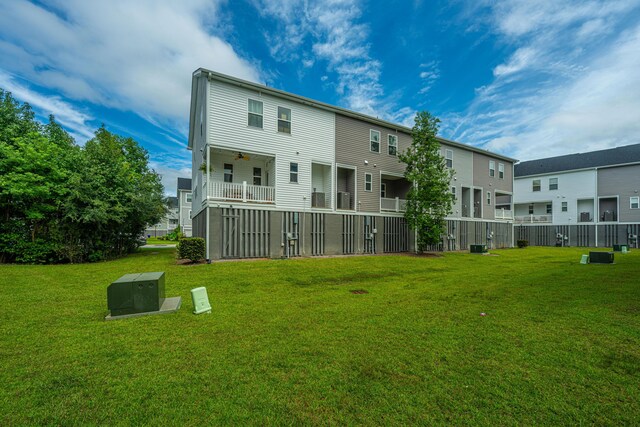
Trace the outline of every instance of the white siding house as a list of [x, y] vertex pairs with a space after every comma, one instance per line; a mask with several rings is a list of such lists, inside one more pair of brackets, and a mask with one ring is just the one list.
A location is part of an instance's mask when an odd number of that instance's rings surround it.
[[[595, 200], [597, 192], [597, 186], [596, 169], [589, 170], [556, 172], [547, 174], [519, 177], [514, 180], [514, 200], [516, 221], [520, 223], [546, 223], [554, 225], [569, 225], [584, 222], [593, 222], [595, 214]], [[585, 212], [589, 214], [587, 219]]]

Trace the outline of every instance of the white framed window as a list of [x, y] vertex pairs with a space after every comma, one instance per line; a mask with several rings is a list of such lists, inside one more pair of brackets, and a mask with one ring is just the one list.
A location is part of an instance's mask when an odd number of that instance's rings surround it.
[[557, 190], [558, 188], [558, 178], [550, 178], [549, 181], [549, 190]]
[[387, 191], [386, 188], [386, 183], [381, 183], [381, 198], [386, 198]]
[[278, 132], [284, 133], [291, 134], [291, 110], [287, 108], [282, 107], [278, 107]]
[[448, 168], [452, 168], [453, 162], [453, 151], [446, 148], [445, 153], [446, 167]]
[[187, 203], [191, 203], [192, 201], [192, 193], [190, 192], [185, 194], [185, 199]]
[[290, 165], [290, 183], [298, 183], [298, 163], [295, 163], [291, 162]]
[[640, 197], [630, 197], [630, 209], [640, 209]]
[[528, 212], [531, 216], [534, 212], [534, 206], [533, 204], [529, 204], [528, 208]]
[[391, 155], [396, 156], [397, 154], [397, 137], [398, 136], [389, 134], [388, 137], [388, 154]]
[[254, 167], [253, 170], [253, 185], [260, 186], [262, 185], [262, 172], [261, 168], [257, 167]]
[[375, 130], [370, 129], [370, 151], [373, 152], [379, 153], [380, 151], [380, 132]]
[[457, 200], [456, 188], [457, 187], [453, 186], [451, 188], [451, 193], [453, 197], [454, 200]]
[[224, 172], [224, 176], [223, 181], [228, 183], [232, 183], [233, 181], [233, 164], [224, 163], [224, 168], [223, 166]]
[[499, 162], [498, 169], [498, 174], [499, 179], [504, 179], [504, 164], [500, 163]]
[[541, 191], [541, 181], [540, 179], [536, 179], [532, 181], [532, 190], [533, 192], [537, 192]]
[[365, 173], [365, 179], [364, 190], [368, 192], [371, 192], [372, 190], [372, 174], [370, 173]]
[[490, 177], [494, 177], [495, 175], [495, 161], [491, 160], [489, 162], [489, 175]]
[[552, 214], [553, 210], [552, 205], [551, 203], [546, 205], [546, 213], [548, 214]]
[[568, 210], [568, 202], [562, 202], [561, 208], [562, 212], [567, 212]]
[[249, 98], [248, 103], [248, 126], [260, 128], [263, 128], [263, 104], [261, 101], [257, 101]]
[[492, 192], [487, 192], [487, 205], [491, 205], [492, 200], [491, 193]]

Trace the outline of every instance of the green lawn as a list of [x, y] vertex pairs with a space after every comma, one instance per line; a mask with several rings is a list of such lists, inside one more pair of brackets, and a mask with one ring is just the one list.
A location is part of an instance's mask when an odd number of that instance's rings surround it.
[[[248, 424], [478, 424], [491, 425], [572, 424], [637, 425], [640, 412], [640, 251], [616, 255], [616, 265], [579, 265], [582, 248], [531, 248], [493, 251], [497, 256], [451, 253], [441, 257], [385, 256], [320, 259], [226, 262], [194, 266], [175, 266], [174, 249], [146, 250], [122, 260], [86, 265], [38, 266], [0, 265], [0, 425], [37, 424], [169, 424], [173, 425]], [[167, 296], [183, 296], [183, 306], [177, 314], [105, 322], [107, 284], [127, 272], [166, 271]], [[206, 285], [213, 308], [212, 315], [191, 315], [190, 288]], [[350, 293], [363, 288], [368, 294]]]
[[146, 238], [146, 243], [150, 245], [177, 245], [178, 242], [176, 241], [162, 240], [158, 238], [150, 237], [152, 238]]

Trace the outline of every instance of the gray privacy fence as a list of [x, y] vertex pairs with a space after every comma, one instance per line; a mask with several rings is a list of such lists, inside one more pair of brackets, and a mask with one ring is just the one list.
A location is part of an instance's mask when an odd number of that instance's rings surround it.
[[637, 237], [640, 232], [640, 224], [607, 224], [563, 225], [559, 226], [551, 225], [532, 225], [518, 225], [514, 227], [516, 240], [527, 240], [531, 246], [570, 246], [599, 247], [611, 247], [616, 244], [625, 244], [635, 248], [639, 248]]
[[[402, 216], [362, 215], [351, 213], [328, 213], [281, 211], [231, 207], [209, 208], [209, 258], [214, 259], [255, 258], [269, 258], [356, 254], [398, 253], [414, 251], [414, 234]], [[447, 220], [447, 234], [439, 245], [435, 245], [431, 250], [448, 251], [467, 250], [471, 244], [487, 244], [489, 248], [512, 247], [513, 225], [508, 223], [477, 221]], [[202, 210], [193, 220], [193, 236], [206, 237], [206, 210]]]

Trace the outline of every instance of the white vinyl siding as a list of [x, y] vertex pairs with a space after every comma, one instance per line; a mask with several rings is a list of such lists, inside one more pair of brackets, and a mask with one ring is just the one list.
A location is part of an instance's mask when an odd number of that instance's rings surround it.
[[[333, 113], [302, 104], [287, 101], [286, 103], [280, 98], [213, 80], [209, 82], [207, 134], [209, 141], [213, 144], [212, 153], [218, 148], [235, 152], [255, 153], [273, 157], [270, 163], [264, 166], [262, 185], [276, 186], [276, 207], [284, 209], [297, 209], [310, 208], [311, 202], [309, 195], [312, 189], [311, 176], [311, 164], [315, 161], [325, 164], [335, 164], [335, 121]], [[259, 100], [263, 103], [264, 127], [264, 132], [256, 132], [255, 128], [247, 127], [247, 99]], [[293, 132], [285, 137], [277, 129], [278, 106], [292, 109]], [[290, 183], [289, 167], [292, 162], [298, 164], [298, 184]], [[236, 167], [252, 167], [252, 162], [235, 162]], [[221, 172], [216, 171], [212, 177], [217, 180], [222, 180]], [[335, 191], [327, 191], [333, 201]], [[241, 174], [251, 176], [252, 171], [248, 170]], [[236, 174], [240, 177], [240, 168]], [[332, 168], [332, 176], [336, 173]]]

